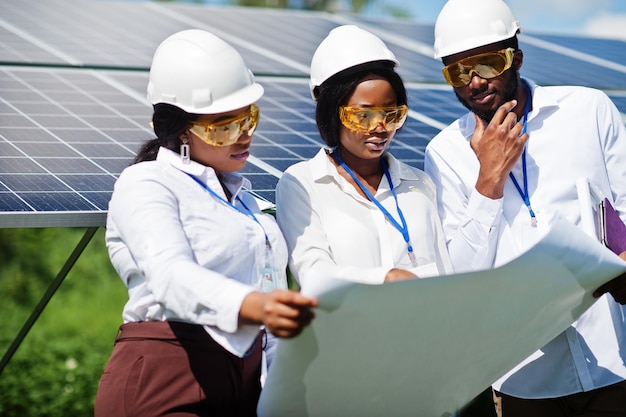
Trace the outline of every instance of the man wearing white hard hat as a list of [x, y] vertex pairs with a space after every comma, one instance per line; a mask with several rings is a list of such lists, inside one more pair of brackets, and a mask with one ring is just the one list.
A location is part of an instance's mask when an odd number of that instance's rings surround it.
[[[576, 185], [578, 179], [583, 177], [594, 183], [626, 222], [626, 130], [619, 111], [603, 92], [585, 87], [541, 87], [520, 76], [524, 55], [518, 46], [519, 23], [503, 0], [449, 0], [440, 13], [435, 26], [435, 55], [442, 60], [444, 77], [469, 112], [442, 131], [426, 147], [425, 169], [438, 187], [438, 204], [451, 257], [456, 271], [478, 270], [496, 267], [513, 260], [531, 247], [555, 219], [564, 218], [580, 226], [581, 212]], [[501, 415], [505, 417], [626, 416], [626, 308], [626, 292], [617, 279], [595, 293], [599, 299], [579, 320], [494, 383], [493, 387], [501, 402]]]

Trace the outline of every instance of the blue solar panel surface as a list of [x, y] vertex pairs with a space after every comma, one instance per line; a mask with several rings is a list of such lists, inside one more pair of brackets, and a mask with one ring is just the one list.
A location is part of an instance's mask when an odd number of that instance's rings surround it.
[[[587, 54], [622, 65], [626, 65], [626, 47], [625, 42], [619, 40], [577, 37], [570, 37], [554, 35], [537, 35], [535, 37], [547, 42]], [[622, 76], [622, 82], [625, 80]]]
[[[322, 144], [314, 122], [314, 104], [309, 95], [307, 73], [312, 52], [333, 26], [352, 22], [380, 35], [400, 60], [399, 72], [408, 85], [410, 112], [407, 122], [390, 149], [399, 159], [422, 168], [425, 145], [439, 130], [465, 112], [441, 77], [441, 63], [432, 57], [432, 25], [400, 20], [376, 20], [319, 13], [161, 3], [84, 0], [3, 0], [0, 4], [0, 227], [63, 227], [103, 225], [114, 182], [143, 141], [153, 136], [149, 126], [151, 108], [145, 97], [148, 69], [154, 49], [165, 37], [177, 31], [193, 27], [214, 31], [238, 49], [267, 91], [259, 103], [262, 115], [253, 143], [252, 156], [244, 171], [258, 194], [272, 201], [278, 176], [291, 164], [312, 157]], [[540, 84], [579, 84], [605, 89], [622, 113], [626, 113], [625, 42], [571, 37], [524, 34], [519, 38], [525, 57], [522, 73]]]

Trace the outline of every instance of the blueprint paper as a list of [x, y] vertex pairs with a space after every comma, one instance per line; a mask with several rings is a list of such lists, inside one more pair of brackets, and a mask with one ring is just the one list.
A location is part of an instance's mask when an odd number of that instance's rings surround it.
[[321, 278], [315, 287], [303, 288], [303, 292], [318, 297], [319, 304], [314, 321], [296, 339], [280, 339], [258, 406], [258, 417], [408, 416], [431, 417], [449, 416], [505, 373], [568, 327], [595, 301], [591, 294], [600, 285], [626, 271], [626, 263], [585, 233], [566, 221], [558, 221], [534, 247], [513, 262], [493, 270], [406, 281], [375, 286]]

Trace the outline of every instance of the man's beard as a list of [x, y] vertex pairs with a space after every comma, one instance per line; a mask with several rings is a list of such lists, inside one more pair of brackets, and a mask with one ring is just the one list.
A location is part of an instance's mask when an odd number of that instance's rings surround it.
[[502, 101], [495, 106], [494, 110], [490, 110], [486, 112], [482, 112], [475, 109], [469, 104], [469, 102], [460, 97], [456, 89], [454, 89], [455, 94], [458, 100], [470, 111], [475, 113], [481, 118], [488, 123], [491, 121], [497, 110], [501, 105], [511, 100], [515, 99], [518, 85], [518, 78], [516, 73], [512, 73], [509, 75], [513, 75], [511, 81], [507, 84], [507, 88], [504, 92], [504, 96]]

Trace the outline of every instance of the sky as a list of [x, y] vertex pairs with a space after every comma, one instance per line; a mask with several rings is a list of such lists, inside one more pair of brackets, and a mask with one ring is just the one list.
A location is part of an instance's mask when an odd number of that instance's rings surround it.
[[[590, 36], [619, 39], [626, 41], [626, 0], [507, 0], [506, 2], [520, 23], [522, 30], [535, 33], [547, 33]], [[413, 20], [428, 23], [434, 23], [438, 14], [447, 0], [378, 0], [366, 11], [367, 15], [378, 15], [390, 7], [395, 7], [408, 11]]]

